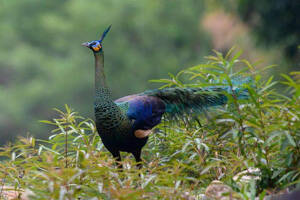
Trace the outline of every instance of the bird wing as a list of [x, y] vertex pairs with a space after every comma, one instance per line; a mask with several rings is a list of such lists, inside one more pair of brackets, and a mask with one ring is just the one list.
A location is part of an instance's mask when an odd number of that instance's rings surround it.
[[210, 86], [212, 87], [198, 88], [170, 88], [149, 90], [142, 93], [128, 96], [119, 99], [115, 101], [119, 107], [125, 111], [129, 119], [135, 120], [134, 125], [134, 129], [149, 130], [161, 122], [162, 116], [172, 120], [178, 120], [186, 117], [187, 116], [191, 116], [196, 119], [198, 117], [194, 114], [200, 113], [213, 106], [220, 106], [226, 104], [228, 100], [226, 94], [233, 92], [239, 99], [247, 98], [248, 94], [247, 90], [237, 87], [233, 90], [226, 86]]
[[165, 110], [165, 106], [164, 102], [157, 97], [137, 94], [138, 95], [132, 95], [121, 98], [116, 100], [115, 102], [126, 114], [129, 119], [134, 120], [133, 127], [134, 130], [149, 130], [161, 122], [162, 115], [164, 114]]

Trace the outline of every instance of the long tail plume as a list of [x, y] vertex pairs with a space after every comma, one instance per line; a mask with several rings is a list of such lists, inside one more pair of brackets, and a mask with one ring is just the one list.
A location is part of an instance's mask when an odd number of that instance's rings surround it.
[[170, 115], [175, 117], [179, 117], [186, 114], [191, 114], [197, 112], [201, 112], [206, 110], [210, 107], [223, 105], [227, 103], [228, 99], [227, 95], [234, 95], [239, 99], [248, 99], [248, 92], [247, 88], [243, 87], [243, 83], [244, 84], [251, 81], [250, 79], [242, 80], [236, 79], [232, 80], [233, 87], [227, 86], [213, 86], [201, 88], [170, 88], [153, 90], [147, 91], [143, 93], [144, 95], [153, 96], [160, 98], [165, 104], [166, 108], [165, 112]]

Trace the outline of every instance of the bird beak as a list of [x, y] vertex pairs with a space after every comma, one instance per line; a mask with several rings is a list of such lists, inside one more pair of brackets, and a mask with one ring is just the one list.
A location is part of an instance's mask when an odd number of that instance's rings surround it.
[[86, 43], [82, 43], [81, 45], [87, 47], [89, 47], [89, 42], [84, 42]]

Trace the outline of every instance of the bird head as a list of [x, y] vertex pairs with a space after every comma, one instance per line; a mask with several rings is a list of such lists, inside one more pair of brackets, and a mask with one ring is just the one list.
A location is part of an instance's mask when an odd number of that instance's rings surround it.
[[94, 53], [101, 52], [102, 50], [102, 45], [103, 39], [104, 39], [106, 35], [109, 31], [111, 27], [111, 24], [103, 33], [100, 40], [96, 40], [88, 42], [83, 43], [80, 45], [90, 48]]

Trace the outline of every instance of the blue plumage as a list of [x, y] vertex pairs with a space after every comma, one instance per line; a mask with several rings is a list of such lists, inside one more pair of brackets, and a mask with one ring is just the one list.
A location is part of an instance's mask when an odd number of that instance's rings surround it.
[[136, 95], [132, 95], [130, 96], [124, 97], [115, 101], [118, 106], [118, 103], [124, 103], [124, 102], [128, 103], [128, 108], [126, 114], [129, 119], [134, 121], [133, 125], [133, 129], [136, 130], [140, 129], [145, 130], [151, 129], [155, 126], [160, 123], [162, 115], [165, 113], [165, 104], [159, 98], [155, 97], [147, 96]]

